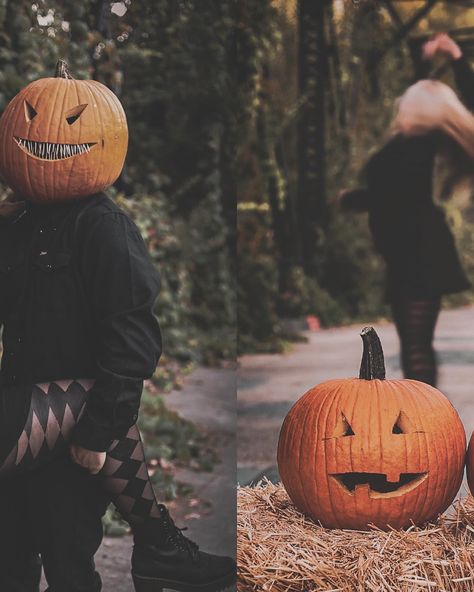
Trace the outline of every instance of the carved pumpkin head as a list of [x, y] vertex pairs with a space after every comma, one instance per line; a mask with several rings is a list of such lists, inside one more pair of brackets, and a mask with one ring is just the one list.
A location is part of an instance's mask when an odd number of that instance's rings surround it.
[[123, 167], [128, 143], [128, 132], [125, 114], [117, 97], [105, 86], [95, 80], [73, 80], [69, 74], [66, 63], [59, 60], [56, 77], [40, 79], [31, 83], [18, 93], [7, 106], [0, 121], [0, 170], [10, 186], [20, 197], [38, 202], [69, 199], [92, 194], [106, 189], [117, 179]]
[[389, 526], [400, 528], [429, 521], [444, 511], [454, 499], [462, 480], [466, 441], [463, 426], [457, 413], [446, 397], [435, 388], [415, 380], [386, 380], [382, 348], [378, 337], [371, 327], [362, 331], [364, 351], [359, 378], [328, 381], [311, 389], [299, 399], [287, 415], [281, 430], [278, 447], [278, 466], [283, 483], [291, 499], [299, 509], [326, 527], [335, 528], [367, 529], [370, 523], [385, 530]]

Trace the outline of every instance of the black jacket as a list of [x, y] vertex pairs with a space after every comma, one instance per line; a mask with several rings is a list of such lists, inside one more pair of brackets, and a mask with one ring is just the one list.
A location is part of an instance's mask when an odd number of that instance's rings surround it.
[[103, 193], [77, 200], [49, 205], [27, 204], [25, 211], [8, 219], [0, 220], [0, 322], [3, 326], [3, 351], [1, 374], [3, 385], [2, 397], [16, 391], [17, 401], [2, 401], [3, 409], [14, 415], [3, 419], [8, 422], [12, 437], [15, 430], [20, 432], [29, 407], [30, 384], [68, 378], [95, 378], [96, 382], [89, 395], [85, 411], [78, 423], [74, 435], [74, 442], [88, 449], [102, 451], [107, 449], [112, 441], [125, 435], [129, 427], [136, 421], [144, 379], [152, 376], [161, 353], [161, 337], [158, 323], [151, 310], [159, 289], [159, 277], [149, 257], [146, 247], [136, 226], [120, 208]]

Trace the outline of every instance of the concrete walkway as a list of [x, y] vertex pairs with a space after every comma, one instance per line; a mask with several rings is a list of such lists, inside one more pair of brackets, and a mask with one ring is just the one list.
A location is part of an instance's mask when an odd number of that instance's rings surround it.
[[[199, 500], [199, 504], [190, 506], [187, 499], [167, 504], [179, 527], [187, 526], [188, 530], [185, 534], [198, 543], [202, 549], [210, 552], [235, 556], [236, 552], [236, 484], [235, 432], [236, 416], [235, 393], [235, 369], [222, 369], [199, 368], [185, 379], [183, 388], [165, 396], [168, 406], [193, 422], [210, 437], [220, 459], [211, 472], [198, 472], [190, 470], [178, 470], [176, 476], [177, 481], [193, 486], [192, 498]], [[134, 590], [130, 572], [130, 559], [132, 548], [132, 536], [125, 536], [121, 538], [105, 538], [96, 558], [97, 568], [103, 580], [103, 592], [130, 592]]]
[[[306, 332], [309, 342], [296, 344], [289, 354], [273, 355], [250, 355], [241, 357], [238, 374], [238, 479], [240, 484], [246, 484], [263, 471], [271, 478], [276, 478], [276, 450], [279, 432], [283, 419], [294, 402], [309, 388], [327, 379], [357, 376], [360, 364], [362, 345], [359, 333], [363, 325], [353, 326], [316, 332]], [[442, 312], [437, 326], [435, 344], [440, 364], [439, 387], [448, 397], [457, 409], [464, 423], [468, 439], [474, 428], [474, 307]], [[374, 326], [378, 332], [385, 352], [387, 378], [402, 378], [399, 361], [399, 344], [394, 326], [388, 323]]]

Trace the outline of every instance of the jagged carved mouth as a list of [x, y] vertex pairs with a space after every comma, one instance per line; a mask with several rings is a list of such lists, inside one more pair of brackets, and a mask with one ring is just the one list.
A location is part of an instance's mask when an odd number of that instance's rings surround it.
[[362, 473], [347, 473], [331, 474], [330, 476], [350, 494], [354, 494], [358, 490], [363, 489], [367, 490], [370, 498], [393, 497], [405, 494], [414, 489], [428, 476], [428, 472], [418, 473], [401, 473], [398, 481], [388, 481], [386, 474], [360, 472]]
[[14, 138], [20, 148], [29, 155], [42, 160], [47, 160], [51, 161], [56, 160], [63, 160], [71, 157], [90, 152], [90, 151], [96, 143], [67, 144], [43, 142], [28, 140], [15, 136]]

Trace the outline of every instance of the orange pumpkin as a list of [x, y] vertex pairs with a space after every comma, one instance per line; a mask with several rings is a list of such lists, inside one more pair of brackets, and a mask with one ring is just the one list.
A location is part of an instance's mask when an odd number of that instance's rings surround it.
[[95, 80], [73, 80], [69, 74], [66, 63], [60, 59], [55, 77], [36, 80], [20, 91], [7, 106], [0, 120], [0, 170], [9, 185], [19, 197], [38, 202], [69, 199], [92, 194], [106, 189], [117, 179], [123, 167], [128, 143], [128, 132], [125, 114], [117, 97], [105, 86]]
[[284, 420], [278, 444], [278, 465], [282, 481], [291, 499], [301, 511], [330, 528], [367, 529], [371, 523], [384, 530], [389, 526], [400, 528], [423, 523], [438, 516], [450, 505], [459, 489], [462, 480], [466, 441], [463, 426], [457, 413], [446, 397], [437, 389], [415, 380], [386, 380], [383, 354], [380, 342], [374, 328], [365, 328], [361, 333], [364, 343], [364, 350], [359, 378], [332, 380], [312, 388], [297, 401]]

